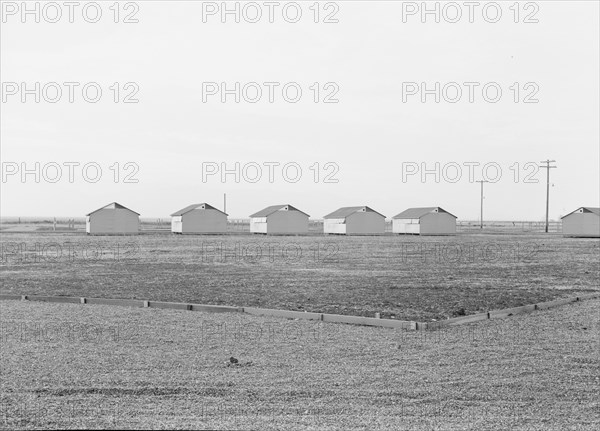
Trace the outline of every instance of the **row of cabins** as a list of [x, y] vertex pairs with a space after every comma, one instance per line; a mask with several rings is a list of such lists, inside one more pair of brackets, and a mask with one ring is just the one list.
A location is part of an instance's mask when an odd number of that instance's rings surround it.
[[[456, 233], [456, 221], [457, 217], [440, 207], [409, 208], [392, 218], [392, 232], [399, 234], [434, 235], [451, 235]], [[375, 235], [385, 233], [385, 216], [367, 206], [342, 207], [325, 216], [323, 227], [325, 234], [354, 235]], [[272, 234], [308, 234], [309, 214], [287, 204], [270, 206], [250, 216], [250, 229], [251, 233]], [[227, 214], [206, 203], [201, 203], [188, 206], [172, 214], [171, 229], [173, 233], [185, 234], [227, 233]], [[86, 215], [86, 230], [88, 234], [125, 234], [138, 233], [140, 229], [139, 214], [115, 202]], [[600, 208], [582, 207], [562, 217], [563, 225], [563, 234], [570, 236], [593, 237], [600, 237]]]

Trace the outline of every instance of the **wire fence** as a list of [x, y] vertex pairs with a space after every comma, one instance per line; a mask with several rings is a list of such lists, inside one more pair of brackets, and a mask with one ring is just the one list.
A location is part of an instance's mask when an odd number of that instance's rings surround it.
[[[1, 218], [0, 223], [3, 230], [8, 231], [12, 230], [61, 231], [85, 232], [86, 224], [85, 218], [53, 218], [13, 217], [11, 218]], [[514, 233], [523, 232], [545, 232], [545, 221], [484, 221], [482, 229], [479, 221], [457, 220], [456, 229], [457, 233], [498, 232]], [[141, 230], [150, 232], [155, 231], [163, 231], [167, 232], [171, 230], [171, 218], [159, 218], [153, 219], [141, 218]], [[246, 218], [234, 219], [229, 218], [227, 222], [227, 231], [233, 233], [250, 233], [250, 219]], [[309, 224], [309, 233], [323, 233], [323, 219], [310, 219]], [[549, 233], [562, 233], [562, 223], [558, 221], [549, 221]], [[392, 220], [385, 220], [385, 233], [392, 233]]]
[[[515, 232], [545, 232], [545, 221], [484, 221], [483, 226], [483, 230], [488, 231]], [[473, 232], [482, 230], [480, 221], [473, 221], [457, 220], [456, 227], [458, 232]], [[548, 233], [562, 233], [562, 222], [558, 221], [549, 221], [548, 226]]]
[[[250, 219], [228, 219], [228, 232], [250, 232]], [[323, 233], [323, 220], [309, 220], [308, 229], [310, 233]]]

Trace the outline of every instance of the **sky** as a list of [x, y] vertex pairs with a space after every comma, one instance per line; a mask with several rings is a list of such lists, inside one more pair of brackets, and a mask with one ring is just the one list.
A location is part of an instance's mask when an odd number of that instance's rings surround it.
[[146, 217], [164, 217], [192, 203], [205, 202], [223, 210], [224, 193], [230, 218], [245, 218], [268, 205], [291, 204], [317, 219], [342, 206], [367, 205], [390, 218], [409, 207], [440, 206], [463, 220], [478, 220], [480, 212], [480, 182], [484, 178], [484, 218], [491, 220], [544, 220], [547, 171], [539, 167], [541, 160], [551, 159], [550, 218], [554, 220], [581, 206], [600, 206], [599, 3], [592, 1], [560, 1], [498, 2], [500, 9], [484, 1], [470, 14], [463, 2], [427, 2], [427, 8], [439, 10], [439, 23], [433, 13], [422, 15], [421, 2], [381, 1], [293, 2], [279, 2], [270, 20], [266, 3], [226, 2], [231, 11], [239, 8], [239, 23], [234, 13], [221, 15], [222, 2], [178, 1], [120, 2], [116, 9], [111, 2], [100, 2], [99, 18], [95, 6], [83, 1], [69, 20], [69, 9], [62, 3], [26, 2], [31, 11], [39, 7], [39, 23], [34, 12], [22, 16], [21, 2], [2, 2], [0, 37], [0, 80], [3, 84], [0, 111], [0, 216], [80, 217], [115, 200]]

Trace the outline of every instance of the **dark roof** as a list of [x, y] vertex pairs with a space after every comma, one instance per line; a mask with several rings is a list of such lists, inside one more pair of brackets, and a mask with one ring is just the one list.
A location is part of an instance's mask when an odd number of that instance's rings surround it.
[[354, 206], [352, 207], [343, 207], [325, 216], [324, 215], [324, 219], [335, 219], [346, 218], [351, 215], [357, 212], [373, 212], [378, 214], [385, 218], [385, 216], [367, 206]]
[[593, 213], [600, 216], [600, 208], [594, 207], [580, 207], [575, 210], [569, 213], [562, 217], [561, 218], [561, 219], [578, 211], [583, 208], [583, 212]]
[[309, 215], [288, 204], [283, 204], [281, 205], [276, 205], [270, 206], [254, 214], [250, 215], [250, 218], [254, 218], [267, 217], [272, 214], [286, 207], [288, 211], [296, 211], [301, 213], [309, 217]]
[[193, 204], [186, 207], [170, 215], [173, 216], [180, 216], [192, 210], [200, 208], [206, 210], [215, 210], [220, 212], [226, 215], [229, 215], [206, 203], [199, 203], [197, 204]]
[[139, 216], [140, 214], [116, 202], [111, 203], [87, 214], [85, 215], [88, 216], [98, 211], [105, 209], [125, 209], [130, 211], [138, 215]]
[[400, 213], [393, 217], [393, 219], [419, 219], [424, 216], [437, 210], [437, 212], [442, 213], [446, 213], [456, 218], [457, 217], [448, 212], [440, 207], [423, 207], [421, 208], [410, 208]]

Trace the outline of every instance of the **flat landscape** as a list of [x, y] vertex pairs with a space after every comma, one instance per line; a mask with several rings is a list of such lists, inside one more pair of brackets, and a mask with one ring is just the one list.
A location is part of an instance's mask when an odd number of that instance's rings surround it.
[[599, 300], [589, 300], [553, 309], [431, 331], [409, 331], [338, 324], [265, 318], [240, 314], [220, 314], [137, 308], [11, 301], [0, 301], [2, 336], [0, 354], [0, 429], [143, 428], [156, 429], [375, 430], [491, 430], [591, 430], [600, 427], [600, 412], [598, 408], [600, 324], [598, 314]]
[[493, 234], [465, 233], [447, 237], [383, 236], [353, 237], [327, 236], [260, 236], [247, 234], [212, 236], [178, 236], [167, 233], [144, 234], [137, 236], [87, 236], [81, 233], [39, 232], [14, 233], [2, 232], [2, 259], [0, 263], [1, 293], [127, 298], [296, 310], [366, 316], [410, 320], [431, 321], [550, 300], [599, 290], [600, 270], [600, 242], [596, 239], [565, 238], [556, 234], [527, 233]]

